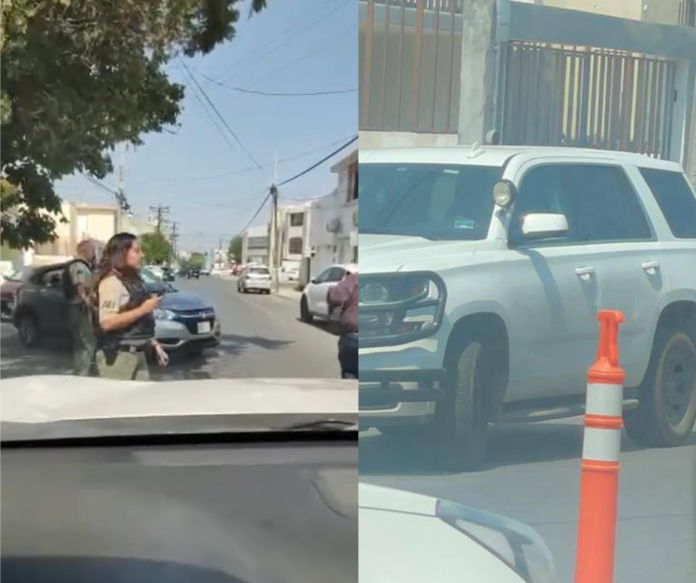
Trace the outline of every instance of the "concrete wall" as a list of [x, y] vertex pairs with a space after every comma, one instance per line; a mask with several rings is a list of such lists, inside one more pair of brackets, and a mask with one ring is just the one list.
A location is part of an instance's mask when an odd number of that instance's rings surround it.
[[443, 146], [450, 146], [457, 145], [457, 134], [453, 133], [425, 133], [403, 132], [359, 131], [360, 149], [377, 149], [397, 147], [420, 147]]

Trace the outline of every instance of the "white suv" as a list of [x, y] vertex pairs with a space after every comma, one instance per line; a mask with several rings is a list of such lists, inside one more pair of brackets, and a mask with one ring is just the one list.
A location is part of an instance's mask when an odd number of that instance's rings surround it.
[[645, 445], [667, 446], [683, 443], [691, 434], [696, 416], [696, 195], [677, 164], [626, 153], [557, 148], [477, 147], [360, 151], [360, 407], [361, 425], [387, 432], [418, 423], [432, 426], [446, 467], [472, 469], [484, 460], [488, 422], [531, 421], [581, 414], [588, 368], [593, 361], [598, 339], [597, 312], [602, 309], [620, 310], [625, 316], [620, 338], [621, 363], [626, 372], [625, 426], [631, 438]]

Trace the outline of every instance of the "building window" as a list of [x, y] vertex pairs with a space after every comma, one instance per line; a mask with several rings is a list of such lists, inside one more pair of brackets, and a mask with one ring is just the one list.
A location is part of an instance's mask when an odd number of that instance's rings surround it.
[[289, 239], [289, 253], [295, 255], [302, 254], [303, 248], [303, 241], [302, 237], [293, 237]]
[[269, 244], [269, 237], [249, 237], [247, 241], [247, 249], [251, 250], [254, 249], [267, 249]]
[[303, 226], [304, 220], [304, 213], [291, 213], [290, 216], [290, 226], [293, 227], [299, 227]]
[[348, 185], [348, 194], [347, 201], [350, 202], [358, 199], [358, 164], [354, 163], [349, 167], [348, 172], [348, 176], [349, 180]]

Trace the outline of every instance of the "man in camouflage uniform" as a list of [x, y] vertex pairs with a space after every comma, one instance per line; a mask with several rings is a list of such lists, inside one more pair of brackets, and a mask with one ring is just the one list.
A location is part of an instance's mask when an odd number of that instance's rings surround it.
[[66, 265], [63, 279], [66, 297], [69, 304], [69, 325], [73, 344], [74, 370], [75, 374], [81, 376], [90, 376], [96, 347], [96, 339], [94, 327], [92, 285], [95, 250], [93, 243], [89, 241], [83, 241], [78, 245], [75, 259]]

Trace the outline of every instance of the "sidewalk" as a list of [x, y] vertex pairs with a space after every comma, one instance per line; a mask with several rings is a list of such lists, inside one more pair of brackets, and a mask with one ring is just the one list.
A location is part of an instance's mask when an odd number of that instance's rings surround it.
[[302, 296], [302, 292], [298, 291], [296, 288], [297, 285], [295, 281], [287, 284], [281, 284], [277, 293], [275, 293], [276, 296], [285, 299], [295, 302], [299, 305]]

